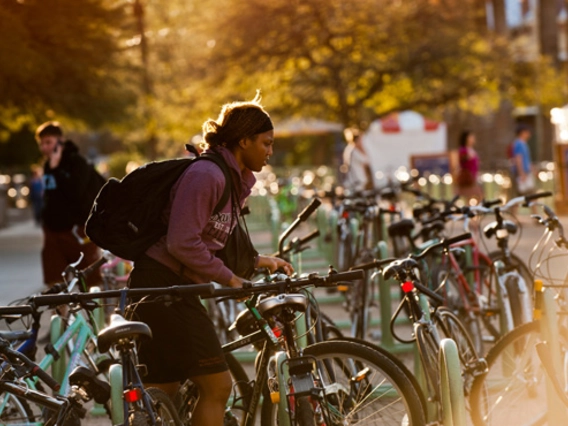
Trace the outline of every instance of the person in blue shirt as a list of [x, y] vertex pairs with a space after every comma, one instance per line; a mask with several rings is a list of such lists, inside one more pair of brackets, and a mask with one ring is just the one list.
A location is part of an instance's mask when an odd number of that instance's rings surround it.
[[528, 195], [536, 192], [536, 183], [534, 169], [531, 159], [530, 149], [528, 145], [528, 141], [531, 136], [531, 131], [527, 126], [521, 125], [516, 129], [516, 136], [511, 149], [511, 162], [512, 182], [515, 194], [514, 196]]

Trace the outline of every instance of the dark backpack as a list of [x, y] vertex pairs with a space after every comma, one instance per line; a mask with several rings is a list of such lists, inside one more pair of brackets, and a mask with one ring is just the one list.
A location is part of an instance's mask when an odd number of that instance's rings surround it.
[[79, 205], [78, 220], [78, 224], [84, 225], [89, 217], [92, 206], [98, 194], [107, 181], [91, 164], [88, 165], [89, 171], [89, 179], [85, 189], [82, 195], [82, 198]]
[[231, 181], [230, 172], [222, 157], [212, 153], [206, 153], [195, 158], [186, 158], [147, 163], [128, 174], [121, 180], [111, 178], [103, 187], [96, 198], [85, 228], [87, 236], [98, 246], [123, 259], [134, 260], [142, 254], [161, 237], [167, 233], [167, 224], [163, 223], [161, 216], [169, 200], [171, 189], [181, 175], [190, 165], [199, 160], [209, 160], [217, 164], [223, 172], [227, 183], [221, 198], [214, 210], [214, 214], [218, 213], [228, 202], [231, 191]]

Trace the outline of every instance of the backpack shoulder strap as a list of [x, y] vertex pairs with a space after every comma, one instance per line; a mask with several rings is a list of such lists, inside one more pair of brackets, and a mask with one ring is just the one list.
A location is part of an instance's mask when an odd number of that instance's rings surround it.
[[212, 153], [204, 153], [195, 159], [194, 161], [201, 160], [208, 160], [213, 162], [219, 166], [224, 175], [225, 179], [225, 185], [223, 193], [219, 201], [215, 207], [213, 213], [216, 214], [225, 206], [229, 199], [233, 187], [233, 183], [230, 171], [224, 159], [219, 155]]

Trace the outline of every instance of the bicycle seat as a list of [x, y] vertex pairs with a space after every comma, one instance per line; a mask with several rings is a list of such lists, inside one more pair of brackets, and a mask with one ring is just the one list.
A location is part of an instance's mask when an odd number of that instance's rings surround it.
[[25, 340], [31, 337], [33, 333], [32, 332], [31, 330], [24, 330], [20, 331], [0, 331], [0, 339], [4, 339], [10, 342], [12, 342], [20, 340]]
[[396, 191], [392, 188], [388, 187], [382, 189], [379, 194], [381, 199], [386, 200], [393, 201], [391, 200], [396, 200], [397, 196]]
[[121, 316], [114, 313], [111, 317], [111, 324], [107, 327], [100, 331], [97, 337], [97, 342], [98, 348], [101, 353], [107, 352], [113, 344], [117, 343], [123, 339], [131, 340], [139, 337], [143, 339], [152, 339], [152, 333], [149, 326], [143, 322], [133, 321], [128, 321]]
[[[483, 232], [486, 238], [492, 238], [497, 233], [498, 229], [498, 223], [499, 222], [495, 221], [488, 224], [484, 227]], [[504, 229], [510, 234], [514, 234], [517, 232], [518, 228], [517, 224], [512, 221], [508, 220], [503, 220], [503, 227], [500, 229]]]
[[72, 372], [69, 377], [69, 381], [70, 385], [79, 387], [85, 390], [89, 396], [93, 398], [97, 403], [102, 404], [106, 403], [110, 399], [111, 393], [110, 384], [97, 378], [97, 374], [88, 368], [83, 366], [77, 366]]
[[275, 296], [263, 299], [258, 303], [257, 308], [260, 314], [264, 316], [277, 315], [283, 308], [289, 308], [294, 311], [305, 312], [308, 304], [307, 297], [302, 294], [280, 294]]
[[405, 272], [419, 267], [418, 262], [410, 257], [405, 259], [400, 259], [393, 262], [386, 267], [383, 271], [383, 277], [387, 280], [394, 278], [398, 275]]
[[424, 226], [420, 229], [420, 234], [419, 234], [424, 241], [431, 239], [434, 236], [436, 236], [445, 229], [445, 223], [441, 220], [437, 220]]
[[409, 219], [403, 219], [388, 226], [388, 234], [392, 237], [397, 236], [406, 237], [410, 237], [411, 233], [415, 226], [414, 222]]

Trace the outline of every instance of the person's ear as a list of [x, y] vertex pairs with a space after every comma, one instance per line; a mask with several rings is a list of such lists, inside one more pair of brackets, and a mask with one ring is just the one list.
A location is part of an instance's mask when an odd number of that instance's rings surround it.
[[242, 138], [242, 139], [238, 141], [239, 145], [242, 149], [246, 149], [247, 145], [248, 147], [249, 139], [247, 138]]

